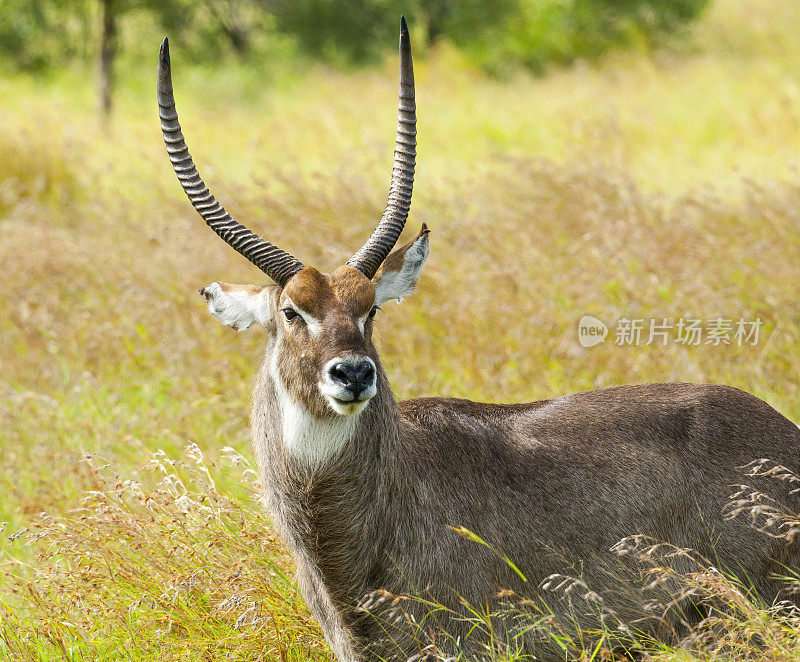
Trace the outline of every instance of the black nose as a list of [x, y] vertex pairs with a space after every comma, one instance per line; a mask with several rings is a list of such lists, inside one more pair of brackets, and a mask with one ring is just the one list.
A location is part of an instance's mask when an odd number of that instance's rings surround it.
[[357, 398], [360, 392], [373, 385], [375, 376], [373, 363], [364, 360], [353, 362], [342, 362], [335, 364], [329, 369], [329, 373], [332, 380], [343, 385], [353, 392], [354, 396]]

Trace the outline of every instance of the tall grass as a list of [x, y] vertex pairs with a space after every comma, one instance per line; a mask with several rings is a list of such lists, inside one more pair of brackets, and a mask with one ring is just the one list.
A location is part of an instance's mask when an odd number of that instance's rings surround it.
[[[223, 463], [207, 461], [197, 444], [189, 444], [177, 458], [158, 450], [133, 478], [122, 476], [98, 455], [82, 458], [93, 484], [76, 507], [60, 515], [42, 513], [9, 537], [12, 545], [25, 545], [31, 557], [6, 556], [0, 564], [5, 596], [0, 602], [0, 652], [4, 659], [257, 660], [328, 660], [326, 648], [291, 579], [291, 562], [276, 540], [259, 498], [259, 488], [248, 460], [231, 448], [222, 448]], [[645, 614], [626, 622], [579, 576], [551, 575], [529, 596], [501, 590], [499, 610], [464, 602], [455, 617], [470, 622], [470, 634], [463, 639], [451, 638], [441, 624], [449, 608], [422, 597], [393, 595], [381, 589], [365, 597], [359, 608], [381, 620], [388, 635], [399, 625], [416, 633], [420, 653], [411, 659], [443, 660], [478, 659], [500, 662], [528, 659], [521, 643], [534, 632], [542, 646], [561, 651], [566, 660], [652, 659], [657, 662], [680, 660], [794, 659], [800, 640], [800, 612], [789, 602], [764, 605], [743, 580], [724, 574], [689, 549], [681, 549], [636, 535], [622, 540], [609, 551], [628, 558], [638, 567], [642, 593], [648, 597]], [[766, 495], [742, 484], [727, 508], [727, 517], [747, 517], [766, 534], [792, 541], [800, 527], [800, 514], [795, 505], [779, 504]], [[800, 484], [800, 478], [781, 466], [762, 459], [743, 471], [743, 478], [764, 476]], [[239, 489], [220, 490], [216, 483], [222, 475], [239, 477]], [[786, 592], [797, 593], [800, 580], [795, 570], [787, 568]], [[418, 622], [406, 606], [422, 600], [428, 615]], [[559, 617], [554, 616], [553, 601], [567, 603]], [[474, 543], [486, 544], [463, 528], [459, 532]], [[586, 628], [589, 617], [598, 625]]]
[[[84, 495], [78, 507], [63, 515], [40, 515], [11, 539], [25, 542], [35, 554], [31, 562], [6, 562], [2, 566], [10, 604], [0, 606], [0, 651], [9, 657], [85, 659], [223, 659], [231, 660], [286, 659], [326, 659], [318, 633], [292, 583], [289, 559], [278, 548], [262, 505], [253, 496], [232, 497], [217, 490], [215, 476], [220, 469], [207, 462], [197, 446], [191, 443], [178, 460], [160, 451], [153, 453], [140, 479], [123, 479], [98, 457], [84, 458], [95, 487]], [[234, 465], [233, 472], [242, 474], [249, 487], [254, 473], [244, 458], [231, 449], [225, 449]], [[153, 472], [157, 480], [146, 479]]]
[[[195, 290], [216, 279], [259, 283], [263, 277], [206, 231], [181, 194], [163, 152], [154, 107], [153, 66], [128, 63], [117, 115], [107, 129], [97, 126], [89, 83], [74, 72], [46, 81], [10, 76], [0, 78], [0, 348], [0, 521], [6, 521], [0, 552], [13, 577], [1, 580], [5, 654], [30, 659], [158, 659], [157, 645], [175, 659], [217, 655], [318, 656], [321, 644], [289, 585], [273, 572], [290, 573], [284, 554], [237, 472], [222, 468], [224, 446], [248, 456], [247, 416], [250, 391], [264, 341], [257, 330], [239, 336], [210, 320]], [[695, 30], [687, 49], [613, 55], [599, 64], [501, 83], [487, 79], [445, 48], [418, 62], [419, 165], [409, 234], [425, 221], [432, 229], [433, 254], [416, 294], [402, 306], [385, 306], [376, 325], [377, 342], [399, 397], [440, 394], [495, 401], [529, 400], [613, 384], [650, 381], [707, 381], [733, 384], [759, 395], [794, 420], [800, 420], [800, 337], [796, 287], [800, 250], [800, 99], [797, 94], [800, 51], [795, 46], [798, 5], [791, 0], [770, 0], [756, 17], [741, 0], [719, 0]], [[193, 68], [176, 52], [173, 57], [177, 100], [188, 141], [204, 177], [232, 214], [307, 262], [328, 270], [347, 259], [376, 221], [386, 194], [396, 98], [395, 64], [349, 75], [321, 68], [297, 76], [265, 69], [210, 71]], [[620, 318], [761, 318], [761, 341], [755, 345], [620, 347], [610, 341], [587, 350], [578, 343], [576, 324], [587, 313], [614, 325]], [[176, 459], [189, 443], [200, 448], [215, 484], [187, 476], [188, 516], [138, 470], [157, 448]], [[239, 616], [256, 600], [264, 606], [258, 632], [234, 627]], [[124, 479], [120, 485], [82, 460], [86, 454], [102, 456]], [[244, 601], [228, 612], [218, 606], [235, 593]], [[273, 611], [281, 634], [268, 634]], [[153, 522], [141, 494], [153, 500]]]

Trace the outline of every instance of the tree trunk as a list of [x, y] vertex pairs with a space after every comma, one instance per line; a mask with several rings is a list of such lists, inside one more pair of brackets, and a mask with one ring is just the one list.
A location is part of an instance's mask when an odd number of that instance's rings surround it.
[[100, 111], [104, 118], [108, 118], [111, 112], [114, 83], [113, 68], [117, 50], [117, 21], [115, 0], [100, 0], [101, 7], [102, 29], [98, 73], [99, 103]]

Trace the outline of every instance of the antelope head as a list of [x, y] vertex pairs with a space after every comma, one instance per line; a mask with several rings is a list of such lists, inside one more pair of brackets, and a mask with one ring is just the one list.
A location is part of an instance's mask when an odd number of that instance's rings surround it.
[[401, 17], [398, 122], [390, 192], [383, 216], [367, 241], [346, 264], [327, 275], [305, 264], [235, 221], [209, 191], [197, 171], [181, 131], [173, 95], [168, 40], [164, 39], [159, 56], [157, 93], [162, 132], [172, 165], [187, 196], [207, 224], [227, 243], [264, 272], [275, 284], [264, 287], [214, 282], [200, 290], [210, 311], [225, 324], [242, 331], [259, 322], [270, 336], [272, 377], [293, 401], [302, 403], [305, 411], [318, 419], [359, 414], [377, 392], [379, 361], [371, 338], [374, 315], [380, 305], [393, 299], [399, 300], [412, 292], [429, 252], [428, 231], [425, 225], [413, 241], [390, 254], [403, 229], [410, 208], [416, 153], [416, 124], [414, 80], [409, 36], [405, 20]]

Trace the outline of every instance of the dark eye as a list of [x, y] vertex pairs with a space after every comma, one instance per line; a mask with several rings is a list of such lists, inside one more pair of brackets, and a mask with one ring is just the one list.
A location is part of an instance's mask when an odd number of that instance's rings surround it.
[[296, 311], [291, 308], [286, 308], [282, 309], [282, 311], [286, 317], [287, 321], [292, 321], [300, 317]]
[[380, 308], [378, 306], [374, 306], [370, 311], [368, 314], [368, 319], [370, 319], [374, 318], [377, 312]]

